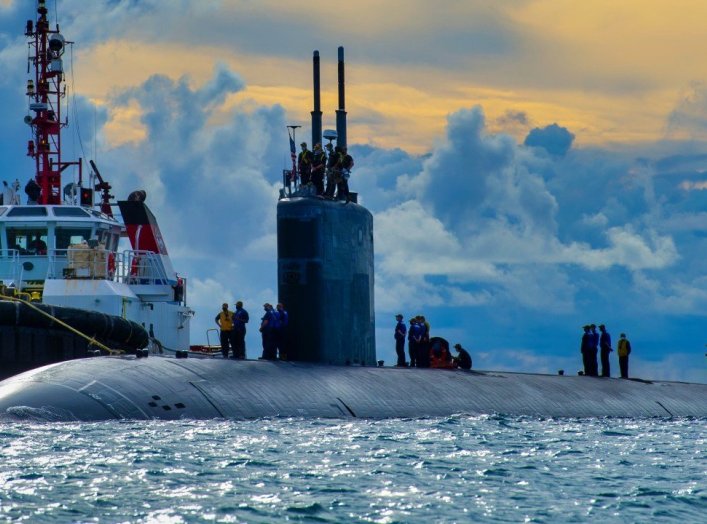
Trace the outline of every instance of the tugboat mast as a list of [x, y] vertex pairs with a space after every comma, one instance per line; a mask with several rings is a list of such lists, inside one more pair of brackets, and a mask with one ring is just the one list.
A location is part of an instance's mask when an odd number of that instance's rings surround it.
[[61, 160], [61, 129], [68, 124], [61, 121], [61, 101], [66, 95], [62, 57], [67, 43], [59, 31], [58, 23], [55, 30], [50, 30], [45, 0], [38, 0], [37, 19], [34, 25], [31, 19], [27, 21], [25, 34], [28, 38], [30, 48], [34, 50], [34, 56], [29, 57], [34, 66], [35, 78], [27, 82], [27, 95], [29, 99], [29, 109], [35, 114], [26, 116], [26, 121], [32, 128], [34, 139], [29, 141], [27, 154], [35, 159], [36, 167], [35, 180], [42, 190], [38, 203], [44, 205], [61, 205], [61, 173], [70, 166], [78, 165], [80, 186], [82, 177], [82, 160], [66, 162]]

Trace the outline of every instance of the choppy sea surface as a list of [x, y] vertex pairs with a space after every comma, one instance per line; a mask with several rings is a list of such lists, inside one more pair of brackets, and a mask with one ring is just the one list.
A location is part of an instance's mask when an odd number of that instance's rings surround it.
[[277, 419], [250, 421], [203, 421], [34, 424], [0, 422], [0, 520], [36, 522], [382, 522], [707, 522], [707, 419], [638, 420], [618, 419], [563, 420], [498, 416], [455, 416], [444, 418], [372, 421]]

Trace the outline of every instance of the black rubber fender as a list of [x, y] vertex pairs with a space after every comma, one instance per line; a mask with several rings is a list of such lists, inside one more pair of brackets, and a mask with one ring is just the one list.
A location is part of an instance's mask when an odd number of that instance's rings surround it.
[[[109, 340], [114, 341], [125, 347], [139, 349], [147, 347], [149, 338], [147, 331], [139, 324], [121, 317], [88, 310], [68, 307], [40, 304], [33, 304], [33, 306], [58, 319], [87, 336], [94, 337], [100, 340]], [[66, 329], [53, 319], [20, 302], [0, 300], [0, 325], [52, 329], [59, 330]]]

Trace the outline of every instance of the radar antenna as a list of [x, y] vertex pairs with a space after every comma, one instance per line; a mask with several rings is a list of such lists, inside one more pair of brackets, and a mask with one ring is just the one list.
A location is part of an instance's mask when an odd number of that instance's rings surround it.
[[29, 60], [34, 67], [34, 79], [27, 80], [27, 93], [30, 113], [25, 118], [25, 122], [31, 127], [33, 139], [29, 141], [27, 155], [34, 158], [36, 166], [35, 180], [42, 190], [37, 203], [45, 205], [61, 205], [61, 173], [70, 166], [78, 166], [79, 185], [82, 179], [82, 163], [80, 158], [76, 161], [63, 161], [61, 157], [61, 130], [68, 125], [68, 121], [62, 121], [61, 101], [66, 95], [66, 88], [64, 84], [63, 55], [67, 44], [73, 44], [64, 39], [57, 24], [55, 29], [51, 29], [47, 17], [48, 11], [45, 0], [37, 0], [37, 19], [35, 23], [31, 20], [27, 20], [25, 33], [30, 50]]

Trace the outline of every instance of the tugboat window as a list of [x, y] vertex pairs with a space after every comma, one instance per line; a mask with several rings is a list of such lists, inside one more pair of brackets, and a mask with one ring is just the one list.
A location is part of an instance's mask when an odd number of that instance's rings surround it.
[[80, 208], [68, 207], [55, 207], [53, 210], [55, 216], [62, 217], [85, 217], [90, 215], [86, 211]]
[[71, 244], [81, 244], [84, 240], [87, 241], [91, 238], [91, 229], [79, 228], [72, 228], [56, 227], [56, 250], [67, 250]]
[[18, 216], [28, 217], [47, 216], [47, 211], [45, 207], [41, 206], [29, 206], [25, 207], [15, 207], [8, 212], [7, 215], [9, 217], [20, 217]]
[[15, 249], [19, 251], [20, 255], [47, 255], [47, 228], [17, 228], [7, 227], [8, 245], [10, 249]]

